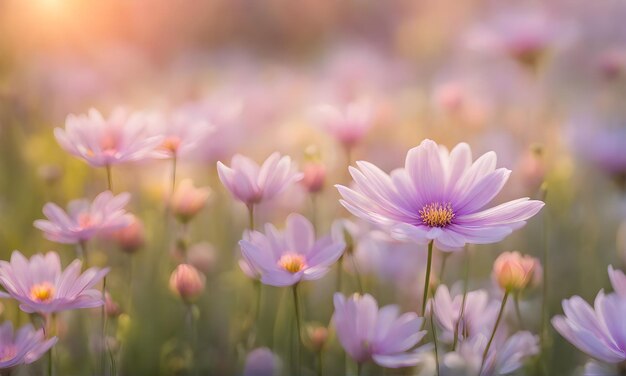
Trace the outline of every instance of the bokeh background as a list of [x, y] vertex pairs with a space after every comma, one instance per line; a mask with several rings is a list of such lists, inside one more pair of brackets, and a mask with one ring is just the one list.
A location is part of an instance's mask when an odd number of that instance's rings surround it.
[[[334, 183], [348, 183], [345, 155], [335, 140], [319, 129], [311, 112], [319, 104], [367, 99], [375, 108], [376, 122], [366, 139], [354, 148], [352, 160], [368, 160], [388, 171], [402, 164], [406, 151], [427, 137], [450, 147], [461, 141], [470, 143], [475, 157], [489, 150], [497, 151], [499, 164], [514, 171], [498, 201], [524, 196], [547, 200], [546, 208], [523, 229], [499, 244], [473, 247], [470, 280], [471, 288], [492, 288], [489, 276], [493, 259], [502, 251], [517, 250], [540, 257], [546, 248], [549, 254], [549, 316], [561, 313], [560, 300], [575, 294], [589, 300], [608, 285], [606, 269], [609, 264], [622, 268], [626, 259], [626, 109], [623, 104], [626, 92], [626, 3], [619, 1], [556, 1], [358, 0], [336, 1], [302, 0], [206, 0], [202, 1], [136, 0], [0, 0], [0, 258], [7, 259], [14, 248], [28, 254], [52, 249], [60, 252], [67, 263], [75, 256], [72, 248], [48, 242], [32, 224], [48, 200], [64, 205], [71, 199], [94, 196], [106, 188], [106, 175], [65, 154], [55, 141], [52, 128], [62, 126], [68, 113], [83, 113], [93, 106], [106, 114], [119, 106], [142, 111], [191, 110], [218, 126], [214, 136], [204, 141], [196, 154], [180, 161], [178, 173], [214, 190], [212, 202], [190, 226], [192, 241], [210, 249], [206, 290], [201, 299], [198, 337], [201, 372], [218, 375], [241, 373], [245, 353], [238, 339], [250, 324], [248, 314], [254, 294], [251, 283], [236, 265], [239, 238], [247, 223], [245, 207], [232, 201], [217, 179], [215, 164], [238, 152], [261, 161], [275, 149], [303, 163], [307, 146], [316, 145], [329, 172], [326, 188], [319, 197], [318, 222], [323, 233], [335, 218], [350, 216], [339, 205]], [[133, 310], [115, 324], [121, 373], [128, 375], [184, 374], [188, 355], [184, 343], [184, 308], [166, 287], [169, 274], [177, 262], [163, 216], [169, 176], [168, 162], [157, 160], [115, 168], [115, 190], [134, 194], [130, 209], [146, 224], [146, 246], [130, 257], [105, 241], [93, 245], [95, 263], [113, 265], [110, 292], [121, 303], [132, 293]], [[394, 256], [385, 256], [383, 245], [365, 241], [356, 251], [368, 289], [381, 303], [398, 303], [407, 311], [419, 303], [423, 249], [400, 244], [386, 245]], [[58, 352], [63, 375], [90, 374], [89, 349], [73, 332], [77, 322], [91, 316], [81, 313], [64, 315], [65, 331]], [[304, 309], [306, 320], [327, 324], [332, 312], [331, 296], [333, 275], [305, 287]], [[289, 212], [312, 213], [304, 188], [294, 187], [283, 198], [259, 209], [258, 221], [282, 223]], [[550, 328], [549, 375], [568, 375], [584, 364], [584, 357]], [[269, 288], [261, 308], [262, 338], [282, 338], [275, 317], [289, 317], [289, 302], [280, 305], [282, 290]], [[540, 292], [530, 292], [521, 306], [535, 332], [540, 329]], [[451, 257], [444, 282], [451, 285], [462, 278], [464, 257]], [[338, 343], [332, 342], [326, 362], [329, 370], [343, 361]], [[24, 321], [10, 301], [2, 309], [3, 318]], [[289, 343], [275, 344], [287, 354]], [[135, 279], [129, 290], [127, 272]], [[380, 369], [367, 370], [374, 376]]]

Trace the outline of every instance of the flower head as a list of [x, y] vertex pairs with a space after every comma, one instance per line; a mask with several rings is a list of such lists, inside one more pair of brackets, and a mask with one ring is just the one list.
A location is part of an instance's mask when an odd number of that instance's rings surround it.
[[421, 330], [423, 319], [413, 312], [400, 315], [398, 306], [394, 305], [385, 306], [379, 310], [376, 300], [369, 294], [362, 295], [355, 294], [347, 298], [341, 293], [335, 293], [334, 298], [335, 311], [332, 319], [337, 333], [338, 338], [344, 349], [355, 361], [360, 363], [370, 360], [383, 367], [394, 368], [414, 366], [422, 361], [423, 353], [421, 349], [410, 351], [425, 335], [426, 331]]
[[110, 236], [118, 245], [123, 252], [128, 253], [134, 253], [145, 245], [145, 232], [143, 222], [135, 216], [131, 215], [132, 219], [129, 225], [127, 226], [111, 232]]
[[540, 263], [536, 258], [526, 255], [522, 255], [516, 251], [514, 252], [505, 252], [498, 256], [494, 263], [493, 270], [493, 275], [495, 280], [502, 289], [510, 291], [519, 291], [524, 289], [530, 284], [541, 269]]
[[148, 123], [144, 115], [137, 113], [129, 113], [121, 109], [115, 109], [107, 120], [96, 109], [90, 109], [87, 115], [69, 115], [66, 120], [65, 129], [55, 128], [54, 133], [59, 145], [69, 153], [84, 160], [94, 167], [110, 166], [127, 162], [140, 160], [153, 157], [155, 148], [162, 142], [162, 136], [149, 136], [147, 127]]
[[214, 129], [205, 119], [198, 114], [187, 111], [179, 110], [167, 116], [162, 114], [153, 114], [149, 118], [149, 122], [152, 134], [159, 136], [162, 140], [156, 151], [158, 156], [166, 158], [177, 158], [183, 155], [193, 153], [203, 139], [210, 136]]
[[185, 179], [179, 183], [170, 200], [170, 205], [174, 214], [183, 222], [187, 222], [193, 218], [206, 204], [211, 192], [209, 188], [198, 188], [194, 187], [193, 182], [189, 179]]
[[46, 339], [42, 329], [37, 330], [30, 324], [24, 325], [14, 333], [13, 324], [9, 321], [5, 321], [0, 327], [0, 369], [11, 368], [23, 364], [29, 364], [35, 362], [53, 346], [57, 343], [57, 337]]
[[350, 148], [358, 144], [374, 124], [374, 112], [370, 103], [365, 101], [359, 102], [352, 102], [348, 104], [343, 108], [335, 107], [330, 105], [320, 106], [316, 112], [317, 121], [321, 128], [331, 135], [346, 147]]
[[279, 153], [274, 153], [260, 166], [250, 159], [238, 154], [234, 156], [231, 161], [231, 167], [228, 167], [221, 162], [217, 163], [219, 178], [224, 185], [236, 199], [248, 205], [256, 204], [262, 201], [270, 200], [283, 191], [291, 184], [301, 179], [303, 174], [295, 172], [291, 159], [287, 156], [281, 157]]
[[0, 297], [10, 297], [18, 301], [22, 310], [28, 313], [40, 313], [44, 314], [74, 309], [99, 307], [103, 304], [102, 294], [99, 290], [91, 288], [96, 284], [108, 273], [109, 269], [90, 268], [81, 274], [81, 268], [82, 264], [80, 260], [75, 260], [62, 272], [59, 256], [56, 252], [49, 252], [45, 254], [37, 254], [27, 260], [19, 251], [13, 251], [10, 262], [0, 260], [0, 284], [6, 289], [7, 293], [2, 293]]
[[188, 264], [180, 264], [172, 273], [170, 277], [169, 284], [170, 290], [186, 301], [193, 301], [204, 291], [205, 285], [205, 278], [196, 268]]
[[394, 237], [424, 243], [433, 240], [439, 249], [449, 251], [458, 250], [467, 243], [482, 244], [498, 242], [517, 229], [524, 225], [526, 220], [536, 214], [543, 206], [543, 202], [524, 198], [512, 201], [488, 209], [484, 207], [500, 192], [511, 172], [504, 168], [496, 168], [496, 154], [491, 152], [485, 154], [472, 163], [471, 150], [467, 144], [460, 143], [450, 151], [430, 140], [426, 140], [408, 152], [404, 168], [397, 169], [388, 175], [369, 162], [359, 161], [356, 168], [350, 167], [350, 171], [355, 183], [352, 189], [338, 184], [342, 205], [354, 215], [370, 222], [389, 229]]
[[258, 348], [250, 352], [246, 357], [243, 376], [276, 376], [280, 373], [281, 367], [280, 359], [270, 350], [268, 348], [262, 347], [263, 348]]
[[60, 207], [53, 203], [47, 203], [42, 210], [48, 220], [35, 220], [34, 226], [43, 231], [46, 238], [52, 241], [60, 243], [74, 244], [89, 240], [98, 234], [109, 232], [123, 228], [132, 223], [133, 217], [123, 209], [129, 201], [131, 196], [127, 193], [121, 193], [115, 197], [109, 190], [101, 193], [90, 203], [84, 199], [71, 201], [68, 205], [67, 212], [63, 211]]
[[279, 232], [272, 224], [266, 224], [265, 233], [255, 231], [246, 233], [244, 239], [239, 242], [245, 262], [243, 268], [247, 275], [260, 275], [261, 281], [265, 284], [276, 286], [291, 286], [303, 280], [312, 280], [319, 279], [325, 275], [332, 264], [340, 258], [345, 247], [344, 243], [333, 240], [329, 235], [316, 240], [312, 224], [304, 216], [297, 214], [290, 214], [287, 219], [285, 231]]

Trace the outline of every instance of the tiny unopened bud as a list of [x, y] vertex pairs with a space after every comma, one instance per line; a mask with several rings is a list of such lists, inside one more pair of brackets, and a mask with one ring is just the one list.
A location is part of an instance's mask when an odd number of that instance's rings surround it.
[[118, 317], [121, 313], [122, 312], [118, 304], [112, 299], [111, 295], [107, 292], [105, 294], [105, 313], [106, 313], [108, 317], [114, 318]]
[[46, 164], [39, 167], [37, 172], [40, 178], [47, 184], [52, 185], [59, 181], [63, 174], [61, 167], [55, 164]]
[[188, 262], [204, 274], [208, 274], [213, 268], [215, 264], [216, 260], [216, 254], [215, 250], [211, 244], [206, 242], [203, 242], [192, 245], [187, 251], [187, 258]]
[[170, 204], [173, 213], [178, 217], [181, 222], [188, 222], [205, 206], [210, 195], [210, 191], [209, 188], [198, 188], [194, 187], [193, 183], [190, 179], [186, 179], [181, 181], [171, 198]]
[[315, 352], [319, 352], [323, 349], [327, 342], [329, 337], [329, 333], [328, 329], [324, 326], [318, 325], [309, 325], [306, 329], [307, 339], [308, 339], [307, 343], [310, 348]]
[[244, 370], [244, 376], [277, 376], [280, 372], [280, 360], [267, 348], [258, 348], [252, 351], [247, 355]]
[[306, 162], [303, 168], [303, 178], [300, 183], [303, 184], [310, 193], [316, 193], [322, 190], [324, 186], [326, 177], [326, 168], [324, 164], [320, 162]]
[[533, 280], [536, 272], [540, 273], [541, 266], [539, 262], [536, 258], [526, 255], [522, 255], [516, 252], [504, 252], [494, 261], [493, 274], [494, 278], [500, 287], [507, 291], [520, 291], [526, 288]]
[[205, 278], [196, 268], [188, 264], [179, 264], [172, 274], [171, 274], [169, 282], [170, 290], [182, 298], [186, 302], [192, 302], [199, 297], [199, 295], [203, 292], [205, 285]]
[[132, 216], [132, 220], [129, 225], [121, 229], [115, 231], [110, 235], [116, 242], [122, 251], [129, 253], [133, 253], [142, 248], [145, 243], [144, 225], [136, 216]]

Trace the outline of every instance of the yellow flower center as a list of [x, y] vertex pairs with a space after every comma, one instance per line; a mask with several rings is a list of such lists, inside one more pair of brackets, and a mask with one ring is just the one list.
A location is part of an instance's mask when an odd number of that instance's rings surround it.
[[175, 136], [170, 136], [165, 139], [161, 145], [162, 148], [171, 153], [174, 154], [177, 152], [180, 146], [181, 142], [180, 138]]
[[293, 253], [284, 254], [279, 260], [278, 264], [280, 267], [291, 273], [296, 273], [302, 270], [306, 267], [306, 264], [304, 256], [297, 254]]
[[451, 224], [455, 214], [450, 203], [441, 204], [439, 203], [432, 203], [423, 207], [419, 212], [420, 218], [424, 224], [430, 227], [445, 227]]
[[55, 288], [51, 283], [47, 282], [41, 282], [43, 283], [36, 284], [31, 287], [30, 294], [30, 298], [35, 301], [44, 302], [51, 300], [54, 296], [55, 292]]

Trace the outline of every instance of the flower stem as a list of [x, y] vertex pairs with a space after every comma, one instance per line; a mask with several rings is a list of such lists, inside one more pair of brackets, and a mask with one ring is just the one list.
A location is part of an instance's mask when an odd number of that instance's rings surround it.
[[361, 362], [357, 362], [357, 376], [361, 376], [363, 368], [363, 363]]
[[294, 310], [296, 322], [296, 326], [298, 339], [297, 351], [296, 360], [296, 370], [295, 374], [300, 376], [300, 366], [301, 358], [300, 360], [302, 340], [301, 335], [301, 327], [299, 307], [298, 291], [297, 289], [298, 285], [297, 283], [292, 286], [294, 305]]
[[108, 190], [112, 192], [112, 175], [111, 166], [107, 164], [105, 167], [106, 167], [107, 178]]
[[452, 349], [455, 350], [458, 343], [459, 335], [459, 330], [460, 324], [463, 319], [468, 291], [469, 276], [470, 262], [470, 255], [468, 249], [465, 250], [466, 256], [466, 260], [464, 280], [464, 291], [461, 305], [461, 309], [455, 327], [454, 337]]
[[436, 375], [438, 376], [440, 375], [439, 366], [438, 346], [437, 341], [437, 335], [436, 328], [434, 324], [434, 320], [433, 318], [435, 314], [435, 308], [434, 299], [431, 306], [430, 318], [430, 322], [432, 334], [433, 336], [434, 350], [436, 369]]
[[443, 253], [443, 254], [439, 272], [438, 277], [439, 281], [443, 281], [443, 278], [445, 269], [447, 262], [448, 256], [449, 258], [450, 253], [446, 252]]
[[516, 293], [514, 296], [514, 304], [517, 317], [519, 322], [520, 328], [522, 330], [523, 330], [525, 326], [523, 320], [519, 304], [519, 293]]
[[342, 292], [342, 273], [344, 256], [342, 255], [339, 259], [337, 265], [337, 271], [336, 288], [336, 292]]
[[102, 326], [101, 330], [102, 340], [101, 359], [101, 363], [102, 375], [106, 375], [106, 356], [108, 351], [108, 347], [106, 333], [107, 322], [106, 315], [105, 307], [106, 297], [106, 285], [107, 279], [105, 275], [103, 279], [102, 294], [103, 304], [101, 307]]
[[319, 376], [323, 376], [323, 350], [320, 350], [318, 354], [317, 361], [317, 375]]
[[191, 369], [191, 375], [197, 375], [197, 366], [196, 351], [197, 343], [196, 312], [193, 311], [197, 308], [194, 304], [188, 303], [190, 304], [186, 304], [187, 312], [187, 329], [189, 340], [189, 345], [191, 349], [192, 362]]
[[361, 279], [360, 273], [356, 259], [354, 254], [353, 253], [350, 257], [352, 262], [355, 273], [355, 277], [357, 284], [359, 293], [362, 295], [364, 291]]
[[422, 304], [421, 311], [421, 316], [424, 317], [428, 295], [430, 283], [430, 277], [432, 264], [433, 246], [433, 240], [431, 240], [428, 245], [428, 255], [427, 266], [424, 285]]
[[177, 158], [175, 154], [174, 155], [172, 159], [172, 164], [171, 183], [171, 193], [173, 196], [176, 186], [176, 182], [177, 162]]
[[[548, 321], [549, 316], [548, 297], [548, 272], [549, 260], [548, 229], [548, 218], [547, 213], [544, 208], [542, 215], [543, 224], [542, 228], [543, 254], [543, 258], [542, 299], [541, 329], [540, 334], [541, 357], [541, 361], [544, 375], [548, 375], [547, 367], [548, 353], [547, 349], [548, 345], [548, 332], [549, 328]], [[547, 194], [547, 185], [544, 183], [541, 188], [542, 195], [541, 200], [546, 202]]]
[[254, 204], [247, 204], [248, 211], [249, 217], [249, 229], [250, 231], [254, 231], [255, 227], [254, 214], [254, 208], [255, 210]]
[[492, 333], [483, 353], [480, 371], [479, 374], [481, 374], [491, 345], [495, 336], [498, 327], [503, 315], [504, 309], [510, 292], [508, 289], [504, 294], [498, 315]]

